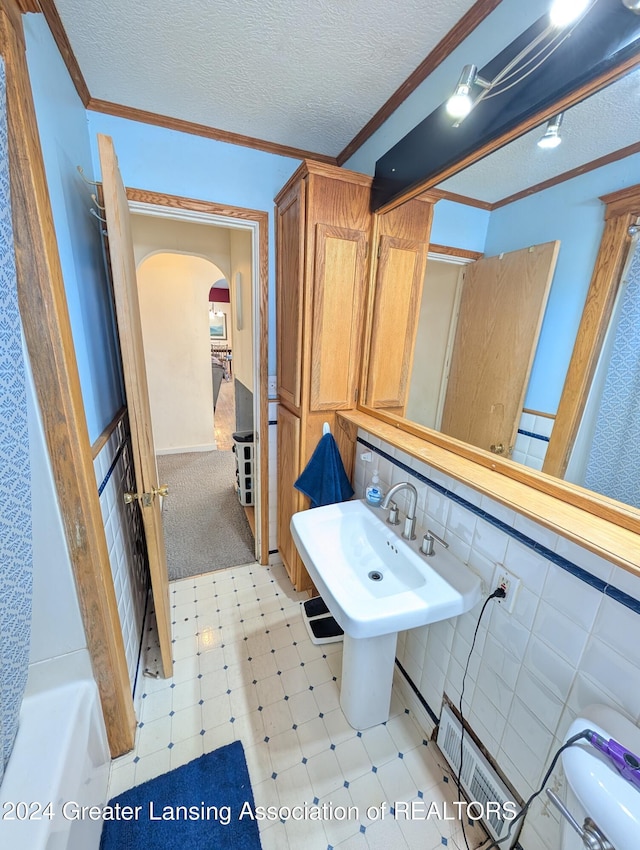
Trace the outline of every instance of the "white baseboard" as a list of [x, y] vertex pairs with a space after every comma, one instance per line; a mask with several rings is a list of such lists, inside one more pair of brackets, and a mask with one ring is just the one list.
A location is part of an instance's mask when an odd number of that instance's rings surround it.
[[196, 452], [209, 452], [217, 449], [217, 445], [214, 441], [213, 443], [191, 446], [160, 449], [156, 447], [156, 455], [165, 455]]

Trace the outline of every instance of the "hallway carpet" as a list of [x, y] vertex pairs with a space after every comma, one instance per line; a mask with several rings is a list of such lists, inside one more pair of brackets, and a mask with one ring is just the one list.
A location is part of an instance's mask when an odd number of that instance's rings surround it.
[[233, 566], [255, 562], [253, 537], [243, 508], [238, 501], [235, 488], [235, 457], [231, 451], [209, 451], [157, 456], [160, 483], [169, 485], [169, 494], [163, 505], [163, 520], [169, 579], [174, 580]]

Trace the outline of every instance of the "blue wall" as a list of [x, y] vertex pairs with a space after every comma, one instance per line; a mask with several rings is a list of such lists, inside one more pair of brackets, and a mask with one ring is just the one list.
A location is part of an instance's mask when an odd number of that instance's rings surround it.
[[23, 17], [27, 48], [27, 58], [63, 274], [90, 440], [95, 441], [123, 403], [123, 398], [110, 295], [105, 273], [99, 223], [90, 213], [92, 187], [87, 186], [78, 173], [77, 166], [81, 165], [89, 178], [93, 171], [85, 109], [77, 94], [42, 14], [30, 14]]
[[435, 244], [485, 253], [485, 243], [490, 220], [490, 212], [479, 208], [446, 200], [439, 200], [435, 206], [430, 241]]
[[588, 173], [491, 212], [484, 253], [489, 256], [552, 240], [562, 242], [525, 403], [526, 407], [544, 412], [556, 413], [604, 227], [604, 207], [598, 197], [637, 183], [640, 170], [640, 153]]
[[96, 135], [100, 133], [112, 136], [124, 184], [131, 187], [264, 211], [269, 214], [269, 374], [275, 373], [275, 254], [273, 204], [275, 196], [298, 166], [301, 161], [180, 132], [93, 112], [88, 112], [89, 128], [94, 157], [95, 173], [99, 174]]

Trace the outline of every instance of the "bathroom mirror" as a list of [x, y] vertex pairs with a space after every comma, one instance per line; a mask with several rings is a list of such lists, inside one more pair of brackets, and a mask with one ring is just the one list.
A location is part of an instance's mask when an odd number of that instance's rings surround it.
[[[370, 325], [364, 369], [364, 411], [542, 489], [549, 488], [538, 471], [564, 476], [567, 458], [548, 457], [576, 340], [605, 228], [606, 203], [600, 199], [640, 182], [640, 127], [634, 117], [640, 97], [640, 70], [635, 70], [563, 113], [560, 146], [546, 150], [537, 146], [547, 124], [537, 127], [437, 185], [431, 232], [425, 235], [426, 269], [417, 308], [414, 340], [402, 365], [406, 373], [403, 392], [393, 398], [376, 393], [375, 364], [384, 358], [376, 334], [376, 269], [372, 269], [369, 311]], [[622, 254], [632, 238], [621, 231], [618, 240]], [[571, 473], [573, 483], [584, 484], [581, 473]], [[603, 490], [609, 498], [624, 501], [624, 496]], [[573, 446], [576, 428], [565, 440]], [[640, 528], [633, 510], [632, 527]], [[603, 340], [596, 334], [595, 345], [599, 347]], [[525, 284], [520, 293], [513, 288]]]

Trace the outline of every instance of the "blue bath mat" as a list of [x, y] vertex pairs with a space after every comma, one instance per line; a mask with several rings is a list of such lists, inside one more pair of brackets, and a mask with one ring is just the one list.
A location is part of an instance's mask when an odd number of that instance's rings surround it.
[[127, 791], [109, 801], [112, 812], [118, 819], [104, 821], [100, 850], [218, 850], [260, 850], [261, 846], [257, 822], [248, 814], [254, 812], [254, 800], [242, 744], [237, 741]]

